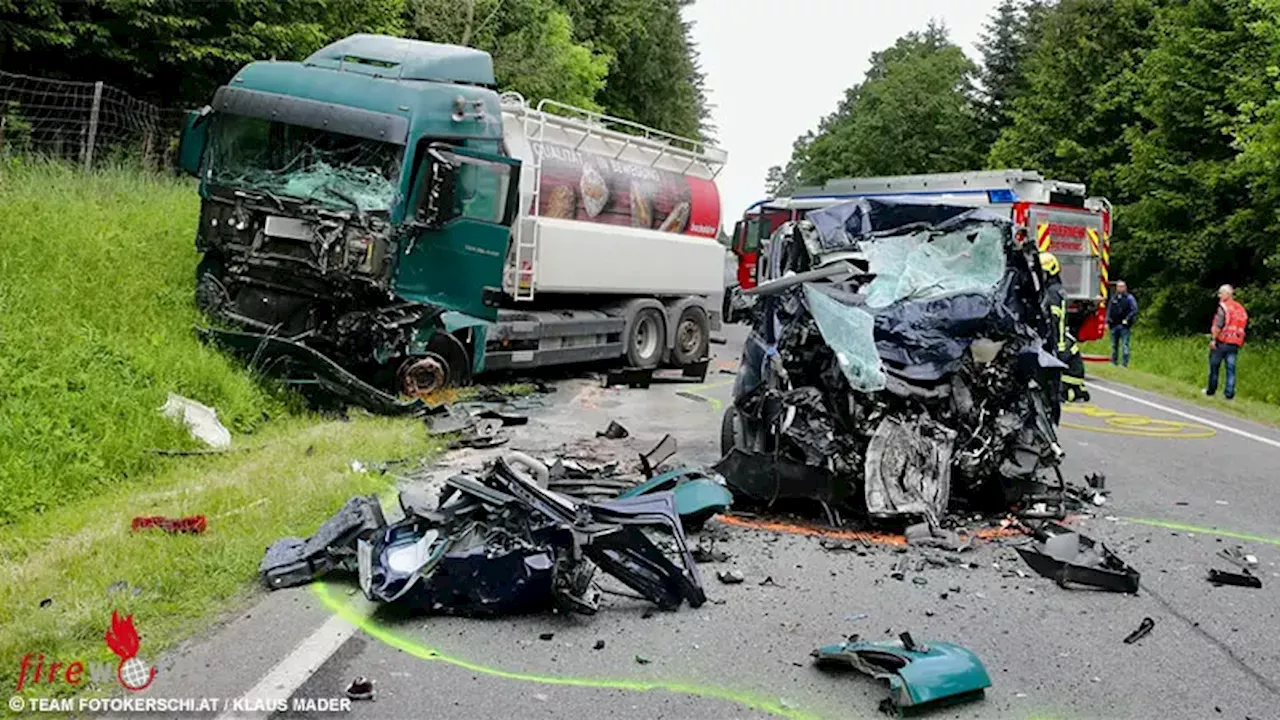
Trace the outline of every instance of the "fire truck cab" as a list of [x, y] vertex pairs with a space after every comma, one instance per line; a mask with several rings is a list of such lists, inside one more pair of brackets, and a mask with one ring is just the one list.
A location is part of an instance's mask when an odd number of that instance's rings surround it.
[[1069, 298], [1069, 328], [1079, 341], [1101, 339], [1105, 331], [1105, 302], [1108, 296], [1109, 248], [1111, 229], [1111, 204], [1103, 197], [1087, 197], [1084, 184], [1048, 180], [1036, 171], [1015, 169], [884, 177], [834, 179], [820, 186], [800, 187], [788, 197], [771, 198], [754, 203], [735, 226], [732, 248], [738, 259], [737, 281], [742, 290], [756, 285], [760, 248], [783, 222], [802, 218], [808, 211], [855, 198], [905, 196], [917, 199], [935, 199], [940, 203], [981, 207], [1007, 214], [1017, 229], [1036, 243], [1039, 250], [1055, 253], [1061, 265], [1062, 282]]

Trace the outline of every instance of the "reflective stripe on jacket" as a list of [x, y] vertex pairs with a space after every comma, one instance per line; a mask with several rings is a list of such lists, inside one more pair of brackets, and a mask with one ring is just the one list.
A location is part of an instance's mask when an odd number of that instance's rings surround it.
[[1240, 346], [1244, 345], [1248, 315], [1243, 305], [1233, 299], [1229, 299], [1220, 302], [1220, 309], [1224, 318], [1220, 327], [1215, 323], [1213, 330], [1213, 337], [1216, 342]]

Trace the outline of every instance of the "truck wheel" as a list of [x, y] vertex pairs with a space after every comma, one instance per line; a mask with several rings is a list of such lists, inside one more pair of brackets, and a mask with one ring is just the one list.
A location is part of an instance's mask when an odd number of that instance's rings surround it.
[[647, 307], [638, 311], [631, 323], [626, 341], [626, 358], [630, 367], [646, 369], [657, 367], [661, 361], [665, 344], [665, 323], [663, 315], [658, 308]]
[[710, 323], [705, 311], [701, 307], [689, 306], [682, 311], [678, 319], [672, 356], [674, 363], [680, 367], [696, 363], [707, 357], [710, 343]]

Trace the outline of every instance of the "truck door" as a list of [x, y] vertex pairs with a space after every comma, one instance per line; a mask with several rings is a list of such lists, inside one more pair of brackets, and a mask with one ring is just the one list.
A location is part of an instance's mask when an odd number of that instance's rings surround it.
[[520, 162], [511, 158], [443, 144], [431, 144], [422, 155], [409, 206], [411, 235], [401, 246], [395, 286], [398, 295], [409, 300], [433, 304], [486, 320], [495, 321], [498, 309], [485, 304], [485, 289], [490, 288], [500, 291], [512, 224], [518, 209]]

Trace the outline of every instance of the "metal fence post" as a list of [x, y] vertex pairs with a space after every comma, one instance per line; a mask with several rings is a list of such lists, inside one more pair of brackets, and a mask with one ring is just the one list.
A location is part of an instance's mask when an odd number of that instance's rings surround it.
[[94, 85], [94, 90], [90, 114], [84, 170], [90, 170], [93, 162], [94, 148], [99, 121], [100, 107], [103, 88], [103, 81], [97, 81]]

